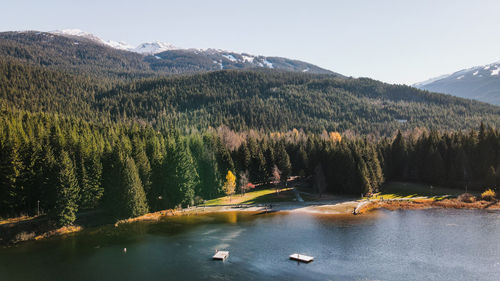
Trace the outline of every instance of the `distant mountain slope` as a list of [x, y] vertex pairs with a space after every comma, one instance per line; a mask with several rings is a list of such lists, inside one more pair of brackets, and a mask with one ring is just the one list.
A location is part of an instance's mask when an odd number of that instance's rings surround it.
[[321, 74], [338, 74], [305, 62], [279, 57], [269, 57], [244, 54], [221, 50], [209, 49], [204, 50], [196, 49], [181, 49], [167, 43], [158, 42], [144, 43], [134, 48], [122, 42], [106, 41], [92, 34], [77, 30], [67, 30], [48, 33], [32, 31], [22, 32], [6, 32], [0, 33], [0, 57], [19, 60], [23, 62], [67, 70], [84, 71], [117, 76], [132, 75], [133, 77], [192, 72], [202, 72], [226, 69], [272, 69], [296, 72], [305, 72]]
[[500, 62], [496, 62], [488, 65], [475, 67], [459, 71], [452, 74], [443, 76], [413, 85], [418, 88], [436, 92], [446, 93], [465, 98], [473, 99], [498, 105], [500, 105]]
[[101, 122], [113, 121], [152, 125], [158, 130], [175, 127], [185, 130], [203, 130], [224, 125], [236, 130], [251, 129], [269, 131], [284, 131], [296, 128], [311, 132], [352, 130], [357, 133], [371, 133], [390, 136], [396, 129], [410, 129], [418, 127], [441, 129], [466, 129], [478, 127], [481, 122], [500, 128], [500, 107], [445, 95], [426, 92], [411, 87], [391, 85], [368, 79], [356, 79], [314, 74], [288, 72], [265, 69], [258, 71], [226, 70], [190, 75], [175, 75], [159, 78], [137, 79], [130, 81], [90, 78], [83, 74], [74, 74], [15, 61], [0, 61], [0, 108], [4, 106], [34, 112], [49, 112]]
[[29, 31], [27, 32], [6, 32], [0, 33], [0, 59], [7, 60], [14, 60], [25, 63], [61, 70], [77, 72], [96, 73], [110, 75], [121, 75], [125, 73], [136, 72], [152, 72], [148, 64], [144, 62], [143, 56], [135, 53], [115, 49], [85, 37], [70, 37], [55, 35], [51, 33]]
[[253, 56], [245, 53], [241, 54], [227, 51], [211, 49], [204, 50], [190, 49], [180, 49], [178, 50], [170, 50], [146, 57], [145, 60], [153, 70], [170, 72], [174, 68], [176, 73], [207, 71], [230, 69], [256, 69], [263, 68], [281, 70], [293, 72], [305, 72], [317, 74], [335, 74], [335, 73], [305, 62], [278, 57]]

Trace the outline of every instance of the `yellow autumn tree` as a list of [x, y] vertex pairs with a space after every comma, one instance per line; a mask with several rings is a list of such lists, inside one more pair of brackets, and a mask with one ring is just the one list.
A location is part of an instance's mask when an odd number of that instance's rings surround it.
[[340, 134], [341, 133], [335, 132], [330, 132], [329, 135], [329, 139], [334, 142], [340, 142], [342, 138]]
[[229, 195], [231, 202], [231, 195], [234, 194], [236, 186], [236, 176], [230, 171], [229, 170], [226, 176], [226, 182], [225, 182], [223, 187], [226, 194]]

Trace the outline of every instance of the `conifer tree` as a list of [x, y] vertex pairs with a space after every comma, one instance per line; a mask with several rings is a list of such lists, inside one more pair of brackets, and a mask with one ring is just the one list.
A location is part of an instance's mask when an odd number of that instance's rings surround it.
[[5, 213], [15, 214], [20, 211], [23, 193], [22, 176], [21, 172], [24, 170], [23, 163], [20, 158], [19, 147], [19, 140], [14, 138], [9, 144], [6, 139], [0, 146], [0, 197], [1, 197], [0, 201], [1, 205], [0, 209]]
[[84, 179], [81, 186], [81, 208], [94, 208], [98, 206], [103, 195], [104, 191], [102, 184], [102, 166], [101, 162], [96, 153], [92, 153], [89, 158], [82, 164], [83, 178]]
[[199, 182], [199, 176], [195, 168], [191, 154], [185, 142], [178, 137], [174, 137], [176, 138], [170, 142], [166, 157], [163, 162], [165, 175], [162, 193], [162, 207], [174, 207], [180, 205], [184, 206], [193, 205], [195, 190]]
[[395, 179], [399, 179], [403, 178], [405, 173], [406, 165], [407, 150], [405, 141], [400, 131], [398, 133], [392, 144], [391, 149], [391, 158], [390, 165], [391, 163], [390, 173], [390, 177]]
[[123, 208], [122, 212], [124, 217], [136, 217], [147, 213], [149, 209], [147, 204], [146, 197], [142, 184], [140, 180], [138, 171], [134, 161], [132, 157], [128, 157], [125, 161], [124, 166], [121, 172], [122, 197], [123, 199]]
[[215, 197], [221, 193], [223, 184], [215, 155], [212, 150], [208, 148], [201, 138], [196, 135], [191, 141], [190, 145], [190, 149], [195, 160], [196, 165], [196, 169], [198, 172], [200, 181], [196, 189], [196, 194], [206, 199], [210, 199]]
[[77, 201], [79, 188], [77, 179], [75, 174], [74, 165], [67, 152], [62, 151], [58, 161], [58, 173], [56, 191], [56, 198], [54, 210], [52, 212], [52, 216], [55, 220], [58, 226], [62, 226], [71, 225], [76, 219], [76, 213], [78, 209]]
[[151, 194], [151, 165], [144, 148], [143, 145], [137, 137], [133, 139], [133, 157], [136, 164], [143, 187], [146, 194]]
[[276, 147], [275, 154], [276, 163], [278, 167], [281, 172], [281, 181], [284, 183], [288, 182], [287, 181], [289, 176], [291, 175], [292, 169], [290, 161], [290, 158], [287, 152], [283, 143], [284, 142], [279, 142]]

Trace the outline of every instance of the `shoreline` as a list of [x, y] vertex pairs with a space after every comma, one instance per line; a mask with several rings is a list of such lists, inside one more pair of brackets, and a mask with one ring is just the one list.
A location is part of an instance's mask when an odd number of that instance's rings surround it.
[[449, 198], [438, 200], [423, 197], [414, 199], [400, 200], [390, 199], [392, 200], [372, 200], [360, 208], [360, 213], [365, 213], [373, 210], [384, 209], [393, 211], [396, 210], [414, 210], [435, 208], [450, 209], [468, 209], [470, 210], [475, 209], [479, 210], [483, 209], [492, 210], [500, 210], [500, 200], [490, 201], [481, 200], [469, 203], [461, 201], [456, 198]]
[[[115, 227], [125, 224], [144, 221], [158, 221], [164, 218], [174, 216], [193, 216], [217, 213], [234, 212], [274, 213], [326, 215], [333, 216], [337, 215], [346, 216], [352, 216], [365, 214], [382, 209], [393, 211], [398, 210], [413, 210], [437, 208], [500, 210], [500, 201], [478, 201], [471, 203], [466, 203], [454, 198], [450, 198], [439, 200], [426, 197], [417, 197], [419, 198], [390, 199], [386, 200], [376, 199], [348, 200], [342, 200], [311, 202], [302, 203], [292, 202], [283, 202], [271, 204], [253, 204], [247, 205], [243, 204], [206, 206], [198, 206], [176, 210], [169, 209], [146, 214], [138, 217], [120, 220], [114, 223]], [[5, 240], [0, 238], [0, 242], [3, 246], [14, 245], [20, 242], [43, 239], [51, 237], [74, 233], [81, 231], [86, 228], [79, 225], [73, 225], [60, 228], [48, 230], [43, 232], [20, 230], [15, 236], [10, 239]], [[4, 224], [1, 226], [13, 229], [19, 224], [30, 224], [29, 220], [9, 223]]]
[[455, 198], [451, 198], [440, 200], [424, 197], [416, 197], [418, 198], [390, 199], [386, 200], [376, 199], [350, 200], [331, 202], [318, 202], [310, 203], [284, 202], [273, 204], [240, 205], [236, 204], [232, 205], [200, 206], [192, 207], [179, 210], [168, 210], [160, 211], [129, 219], [121, 220], [115, 223], [115, 228], [121, 224], [142, 221], [156, 221], [166, 217], [177, 216], [201, 215], [214, 213], [235, 212], [276, 213], [301, 213], [312, 214], [335, 215], [360, 215], [381, 209], [392, 210], [412, 210], [436, 208], [471, 209], [477, 209], [500, 210], [500, 201], [477, 201], [473, 203], [465, 203]]

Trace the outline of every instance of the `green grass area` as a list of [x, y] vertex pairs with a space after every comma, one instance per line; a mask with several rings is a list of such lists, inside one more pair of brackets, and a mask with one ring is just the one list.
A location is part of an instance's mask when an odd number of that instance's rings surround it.
[[381, 192], [370, 198], [375, 199], [381, 199], [379, 198], [388, 199], [407, 198], [422, 197], [426, 197], [433, 198], [439, 200], [447, 197], [448, 196], [457, 196], [465, 192], [464, 190], [454, 189], [447, 188], [424, 184], [420, 183], [398, 182], [390, 182], [383, 185]]
[[236, 194], [231, 196], [227, 196], [221, 197], [206, 201], [204, 205], [208, 206], [225, 205], [255, 204], [263, 204], [267, 203], [280, 202], [293, 201], [295, 197], [292, 189], [283, 189], [276, 195], [276, 189], [272, 188], [267, 188], [265, 189], [256, 190], [242, 194]]

